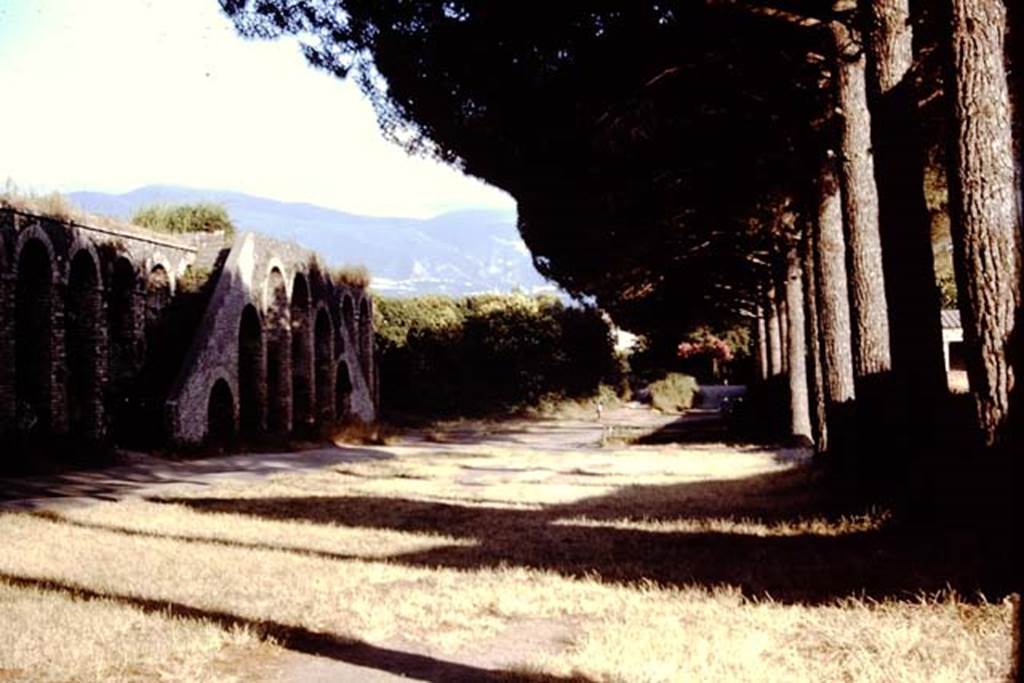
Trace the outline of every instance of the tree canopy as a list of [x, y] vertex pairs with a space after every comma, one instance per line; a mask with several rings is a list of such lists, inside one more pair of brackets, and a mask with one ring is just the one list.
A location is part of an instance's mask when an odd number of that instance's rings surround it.
[[[243, 35], [262, 38], [297, 35], [311, 64], [355, 80], [374, 104], [383, 132], [411, 151], [434, 156], [511, 193], [518, 201], [520, 229], [539, 269], [577, 297], [592, 297], [628, 330], [674, 335], [725, 315], [768, 310], [774, 359], [790, 338], [785, 304], [798, 280], [817, 276], [828, 304], [826, 358], [853, 360], [854, 377], [833, 401], [854, 401], [853, 383], [892, 376], [924, 398], [941, 382], [940, 331], [923, 168], [930, 108], [948, 125], [950, 208], [959, 305], [964, 316], [976, 403], [989, 445], [1005, 425], [1014, 373], [1007, 361], [1020, 294], [1020, 206], [1019, 113], [1011, 105], [1020, 70], [1006, 69], [1014, 36], [1007, 28], [1021, 17], [1005, 0], [949, 0], [940, 4], [892, 0], [707, 0], [688, 2], [498, 3], [474, 0], [220, 0]], [[813, 256], [830, 261], [826, 269], [809, 262]], [[801, 237], [803, 258], [790, 248]]]
[[540, 270], [576, 296], [593, 297], [624, 326], [640, 331], [678, 333], [749, 303], [751, 274], [767, 266], [782, 231], [779, 217], [805, 189], [800, 186], [820, 148], [815, 137], [828, 122], [821, 88], [822, 66], [807, 52], [822, 51], [821, 37], [773, 16], [762, 16], [715, 3], [533, 3], [354, 1], [288, 3], [277, 0], [224, 0], [222, 4], [244, 34], [261, 38], [298, 34], [311, 64], [357, 80], [376, 107], [383, 132], [413, 152], [433, 155], [510, 192], [518, 201], [521, 231]]

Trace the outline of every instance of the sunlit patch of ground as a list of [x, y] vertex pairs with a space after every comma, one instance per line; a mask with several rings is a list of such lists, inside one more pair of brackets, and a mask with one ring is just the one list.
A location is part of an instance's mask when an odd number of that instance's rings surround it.
[[[184, 678], [208, 678], [238, 651], [256, 648], [271, 658], [283, 647], [344, 661], [357, 651], [360, 663], [399, 673], [409, 652], [433, 662], [453, 680], [499, 668], [526, 677], [551, 676], [599, 681], [756, 680], [999, 680], [1010, 667], [1011, 608], [977, 596], [984, 568], [969, 537], [948, 540], [952, 547], [902, 531], [886, 510], [839, 508], [824, 494], [820, 473], [798, 459], [756, 449], [655, 447], [571, 450], [497, 445], [483, 438], [473, 443], [442, 443], [384, 447], [394, 458], [347, 464], [313, 472], [162, 490], [160, 496], [35, 513], [0, 514], [0, 676], [92, 680], [99, 662], [120, 678], [175, 677], [162, 660], [189, 662]], [[98, 655], [113, 610], [126, 612], [141, 626], [102, 656]], [[57, 633], [71, 654], [55, 663], [35, 655]], [[27, 605], [46, 602], [33, 626]], [[125, 674], [115, 667], [118, 657], [130, 659], [134, 668]], [[271, 636], [279, 642], [262, 644], [253, 634]]]
[[226, 628], [208, 621], [175, 618], [128, 606], [117, 600], [84, 600], [56, 591], [0, 583], [0, 680], [47, 681], [124, 681], [245, 680], [238, 673], [238, 664], [245, 661], [247, 670], [253, 670], [254, 659], [271, 658], [280, 652], [279, 648], [246, 628]]

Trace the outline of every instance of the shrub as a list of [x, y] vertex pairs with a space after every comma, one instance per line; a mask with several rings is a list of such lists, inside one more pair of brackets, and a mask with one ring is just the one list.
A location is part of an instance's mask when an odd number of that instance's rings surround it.
[[375, 323], [384, 412], [432, 416], [477, 415], [535, 406], [544, 399], [578, 399], [594, 396], [602, 382], [615, 383], [620, 372], [608, 326], [595, 309], [567, 307], [554, 297], [531, 297], [519, 295], [485, 295], [456, 299], [440, 296], [399, 299], [376, 298]]
[[206, 285], [214, 273], [211, 268], [197, 267], [189, 266], [182, 275], [178, 278], [177, 285], [177, 290], [179, 294], [191, 294], [200, 292]]
[[223, 232], [227, 235], [234, 235], [235, 227], [230, 218], [226, 209], [222, 205], [207, 202], [184, 205], [171, 205], [159, 204], [141, 208], [135, 211], [131, 219], [132, 223], [155, 231], [176, 234], [203, 232], [208, 233]]
[[695, 379], [691, 376], [678, 373], [669, 373], [663, 378], [650, 384], [649, 389], [653, 407], [663, 412], [680, 412], [691, 407], [698, 389], [698, 385]]

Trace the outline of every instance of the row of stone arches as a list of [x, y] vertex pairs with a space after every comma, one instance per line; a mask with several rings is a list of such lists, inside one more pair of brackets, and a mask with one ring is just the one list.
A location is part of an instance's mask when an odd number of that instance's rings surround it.
[[217, 379], [209, 391], [207, 439], [216, 443], [238, 436], [245, 440], [263, 436], [312, 436], [350, 417], [353, 385], [345, 339], [355, 340], [356, 363], [364, 367], [372, 363], [372, 328], [369, 305], [364, 297], [360, 304], [360, 317], [356, 320], [354, 299], [346, 293], [342, 298], [340, 315], [332, 315], [329, 306], [312, 292], [306, 275], [299, 271], [292, 279], [290, 293], [281, 267], [272, 267], [267, 278], [262, 311], [253, 302], [245, 305], [239, 318], [237, 338], [237, 398], [225, 377]]
[[64, 271], [51, 243], [40, 229], [23, 232], [12, 264], [14, 324], [8, 338], [13, 346], [14, 427], [29, 439], [56, 433], [97, 442], [107, 435], [108, 418], [116, 403], [117, 389], [144, 361], [145, 332], [170, 297], [173, 282], [164, 264], [154, 264], [144, 278], [128, 258], [108, 248], [103, 257], [91, 243], [74, 241]]

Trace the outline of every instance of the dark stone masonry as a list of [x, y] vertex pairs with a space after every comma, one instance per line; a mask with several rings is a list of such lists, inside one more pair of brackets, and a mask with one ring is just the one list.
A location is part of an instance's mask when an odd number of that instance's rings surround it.
[[5, 461], [33, 445], [53, 442], [144, 447], [249, 441], [266, 438], [316, 437], [352, 420], [370, 422], [376, 418], [377, 388], [373, 346], [372, 303], [365, 289], [336, 282], [311, 251], [249, 232], [228, 238], [221, 234], [165, 235], [130, 226], [87, 225], [4, 207], [0, 208], [0, 453]]

